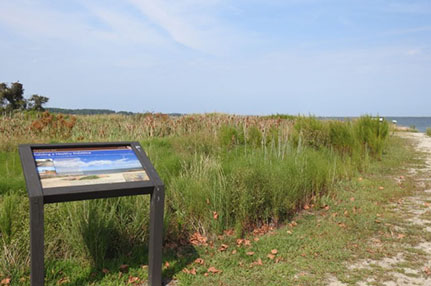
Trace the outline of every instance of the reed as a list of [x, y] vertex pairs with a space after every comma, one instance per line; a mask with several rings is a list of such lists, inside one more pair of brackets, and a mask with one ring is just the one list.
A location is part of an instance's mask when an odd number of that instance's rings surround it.
[[[197, 232], [213, 237], [227, 229], [236, 229], [238, 237], [256, 227], [283, 222], [298, 210], [309, 204], [319, 204], [321, 198], [333, 190], [336, 183], [366, 168], [369, 161], [382, 158], [388, 136], [388, 125], [366, 115], [352, 122], [323, 121], [313, 117], [270, 116], [266, 117], [217, 114], [197, 114], [175, 117], [159, 114], [74, 116], [54, 115], [47, 113], [24, 112], [7, 115], [0, 118], [0, 232], [1, 238], [0, 257], [5, 257], [0, 264], [0, 273], [22, 275], [28, 272], [28, 259], [19, 256], [29, 247], [24, 238], [28, 237], [26, 222], [28, 207], [25, 197], [25, 187], [17, 153], [17, 144], [31, 142], [36, 143], [94, 141], [140, 141], [166, 185], [165, 240], [179, 242], [187, 240], [190, 235]], [[48, 205], [46, 212], [46, 237], [48, 262], [73, 259], [97, 268], [103, 267], [107, 261], [128, 252], [138, 260], [142, 259], [148, 235], [148, 198], [133, 197]], [[6, 253], [5, 249], [15, 249]]]

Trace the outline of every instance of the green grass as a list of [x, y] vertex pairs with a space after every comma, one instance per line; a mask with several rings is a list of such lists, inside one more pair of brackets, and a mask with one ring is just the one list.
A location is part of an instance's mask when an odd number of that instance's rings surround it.
[[[238, 245], [236, 233], [213, 238], [212, 242], [207, 246], [181, 245], [171, 248], [165, 246], [164, 261], [170, 264], [164, 268], [164, 278], [177, 280], [181, 285], [326, 285], [327, 275], [334, 275], [344, 282], [353, 284], [367, 275], [385, 275], [384, 269], [374, 268], [371, 274], [364, 270], [351, 272], [348, 268], [349, 263], [359, 259], [370, 258], [376, 259], [397, 252], [389, 245], [381, 249], [375, 249], [368, 243], [369, 238], [379, 233], [390, 234], [392, 230], [387, 224], [396, 224], [399, 217], [384, 206], [412, 192], [414, 186], [411, 178], [407, 178], [401, 187], [392, 178], [404, 173], [409, 164], [417, 162], [412, 157], [412, 151], [407, 152], [400, 139], [392, 138], [387, 150], [387, 154], [382, 160], [371, 165], [368, 172], [355, 177], [350, 180], [336, 183], [332, 191], [318, 199], [309, 202], [315, 206], [290, 218], [296, 222], [272, 229], [268, 233], [255, 235], [248, 233], [244, 238], [250, 240], [250, 246]], [[48, 272], [48, 280], [54, 284], [61, 279], [71, 281], [64, 285], [126, 285], [129, 277], [138, 277], [141, 281], [147, 278], [145, 263], [145, 250], [142, 245], [142, 252], [138, 255], [122, 250], [104, 264], [106, 275], [101, 268], [96, 268], [77, 259], [61, 260], [49, 260], [47, 264]], [[122, 263], [129, 264], [129, 273], [121, 275], [119, 270]], [[221, 273], [205, 275], [210, 267], [216, 267]], [[183, 269], [191, 270], [195, 268], [197, 275], [184, 273]], [[273, 259], [267, 257], [273, 249], [278, 250]], [[193, 261], [199, 257], [204, 261], [202, 265]], [[223, 251], [219, 250], [222, 244], [229, 246]], [[113, 200], [110, 204], [116, 205], [118, 201]], [[255, 262], [262, 260], [262, 266]], [[108, 200], [99, 204], [107, 204]], [[392, 238], [388, 238], [386, 242], [390, 242]], [[76, 207], [81, 203], [74, 203]], [[105, 205], [103, 209], [110, 209]]]
[[85, 176], [78, 179], [80, 180], [92, 180], [99, 179], [100, 177], [96, 175], [91, 175], [89, 176]]
[[10, 193], [20, 194], [23, 195], [26, 193], [25, 188], [25, 184], [24, 179], [22, 174], [21, 163], [19, 157], [18, 152], [0, 152], [0, 169], [1, 173], [0, 178], [0, 195], [4, 195]]
[[[332, 191], [313, 203], [314, 207], [300, 213], [292, 218], [297, 224], [289, 224], [263, 235], [247, 235], [252, 244], [248, 247], [238, 246], [235, 236], [225, 236], [218, 238], [213, 246], [203, 246], [195, 248], [205, 264], [190, 263], [187, 268], [196, 268], [197, 275], [186, 274], [179, 269], [172, 269], [173, 276], [180, 281], [182, 285], [257, 285], [327, 285], [328, 274], [336, 276], [345, 283], [355, 283], [364, 277], [365, 273], [348, 270], [349, 263], [364, 258], [378, 258], [397, 251], [388, 247], [374, 251], [370, 248], [369, 239], [379, 233], [388, 234], [392, 231], [386, 224], [398, 222], [399, 216], [390, 212], [385, 206], [412, 192], [415, 187], [411, 178], [407, 178], [401, 188], [391, 177], [404, 174], [408, 163], [414, 162], [413, 151], [407, 152], [398, 138], [392, 138], [387, 155], [379, 162], [371, 165], [370, 171], [348, 181], [338, 182]], [[205, 276], [211, 266], [223, 272]], [[278, 250], [274, 258], [267, 258], [273, 249]], [[181, 260], [180, 256], [170, 260], [170, 264], [176, 265], [176, 260]], [[226, 251], [219, 251], [222, 244], [229, 245]], [[262, 265], [255, 264], [260, 258]], [[385, 270], [381, 269], [379, 273], [383, 275]], [[254, 252], [250, 257], [246, 252]], [[178, 248], [174, 253], [182, 252]]]
[[[179, 122], [162, 123], [168, 119], [161, 117], [150, 117], [156, 127], [147, 129], [149, 117], [129, 117], [111, 116], [85, 116], [77, 118], [75, 127], [65, 135], [45, 129], [31, 135], [35, 142], [126, 140], [139, 140], [166, 184], [165, 239], [165, 260], [171, 265], [164, 269], [164, 277], [176, 277], [186, 284], [213, 283], [235, 281], [240, 285], [249, 281], [248, 274], [264, 284], [282, 281], [272, 275], [282, 275], [286, 281], [294, 281], [301, 271], [323, 273], [317, 268], [325, 265], [325, 261], [335, 263], [348, 258], [351, 253], [345, 242], [357, 241], [359, 235], [368, 236], [380, 226], [373, 223], [378, 206], [365, 206], [366, 202], [379, 200], [372, 188], [373, 184], [386, 184], [385, 178], [373, 178], [371, 174], [388, 174], [398, 170], [410, 152], [405, 152], [404, 143], [393, 138], [388, 142], [387, 126], [367, 116], [352, 122], [319, 121], [315, 118], [299, 117], [294, 119], [270, 118], [245, 118], [214, 115], [207, 115], [194, 120], [194, 116], [181, 118]], [[133, 197], [47, 205], [45, 210], [47, 282], [53, 284], [64, 278], [64, 285], [117, 285], [127, 281], [129, 276], [146, 277], [147, 254], [149, 206], [148, 197]], [[16, 148], [5, 142], [0, 152], [0, 245], [0, 276], [12, 277], [14, 283], [27, 285], [29, 272], [28, 243], [28, 201], [25, 194], [25, 185]], [[281, 228], [253, 243], [249, 248], [238, 247], [236, 254], [231, 254], [237, 238], [249, 236], [252, 230], [265, 225], [278, 226], [290, 221], [303, 207], [313, 205], [318, 214], [301, 215], [294, 219], [300, 223], [292, 229]], [[205, 276], [182, 273], [185, 267], [196, 267], [200, 275], [211, 265], [223, 269], [222, 274]], [[194, 232], [206, 236], [214, 247], [197, 247], [187, 243]], [[267, 267], [261, 277], [254, 268], [244, 267], [237, 264], [249, 265], [259, 257]], [[276, 263], [265, 256], [273, 248], [277, 248], [281, 261]], [[353, 211], [353, 207], [364, 210], [361, 215], [342, 217], [345, 210]], [[119, 266], [129, 264], [129, 274], [119, 275]], [[370, 179], [357, 183], [358, 172], [370, 175]], [[232, 228], [235, 234], [221, 240], [217, 237]], [[202, 256], [208, 264], [194, 266], [193, 261]], [[217, 250], [222, 242], [230, 246], [224, 253]], [[11, 118], [9, 125], [18, 124], [13, 120], [24, 120], [21, 125], [27, 124], [24, 118]], [[316, 263], [315, 267], [306, 266], [312, 256]], [[9, 142], [22, 143], [21, 134]], [[113, 125], [111, 135], [101, 131], [108, 129]], [[398, 195], [384, 191], [386, 198]], [[327, 270], [338, 272], [336, 266]], [[145, 126], [142, 132], [137, 122]], [[329, 205], [329, 211], [320, 208]], [[246, 255], [251, 250], [255, 255]], [[332, 217], [334, 211], [339, 215]], [[349, 199], [354, 195], [355, 201]]]

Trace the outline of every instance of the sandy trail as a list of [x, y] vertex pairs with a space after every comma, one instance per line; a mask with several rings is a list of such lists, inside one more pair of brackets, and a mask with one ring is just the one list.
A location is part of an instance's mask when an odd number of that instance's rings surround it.
[[[424, 154], [425, 166], [413, 167], [408, 172], [415, 177], [415, 181], [419, 189], [424, 191], [418, 191], [412, 196], [404, 198], [401, 202], [391, 205], [394, 211], [401, 214], [404, 220], [396, 230], [407, 235], [415, 228], [419, 235], [419, 241], [405, 243], [397, 245], [401, 250], [395, 255], [378, 260], [367, 259], [359, 261], [353, 265], [349, 265], [349, 269], [353, 271], [363, 269], [369, 270], [371, 274], [355, 285], [359, 286], [372, 285], [397, 286], [408, 286], [419, 285], [424, 286], [431, 285], [431, 189], [425, 189], [431, 179], [430, 173], [431, 169], [431, 138], [422, 133], [409, 133], [400, 133], [399, 136], [410, 139], [414, 142], [416, 149]], [[328, 286], [340, 286], [349, 285], [339, 281], [336, 277], [331, 277], [328, 281]], [[384, 270], [374, 274], [373, 271], [377, 267]], [[381, 240], [377, 237], [372, 239], [378, 242]], [[416, 250], [418, 254], [416, 261], [414, 254]], [[384, 272], [384, 277], [382, 280], [382, 272]]]

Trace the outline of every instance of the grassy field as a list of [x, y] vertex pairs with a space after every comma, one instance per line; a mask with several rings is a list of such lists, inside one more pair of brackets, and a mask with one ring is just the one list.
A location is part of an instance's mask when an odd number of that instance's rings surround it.
[[[16, 145], [25, 142], [140, 141], [167, 186], [165, 222], [164, 278], [176, 279], [183, 285], [238, 285], [253, 284], [276, 285], [295, 282], [301, 285], [319, 285], [325, 272], [342, 274], [345, 270], [340, 262], [369, 253], [361, 245], [373, 232], [385, 230], [378, 218], [383, 213], [380, 204], [408, 193], [409, 187], [400, 188], [387, 178], [401, 171], [413, 153], [401, 139], [389, 136], [389, 126], [370, 117], [363, 117], [352, 122], [320, 121], [312, 117], [260, 117], [213, 114], [195, 115], [172, 118], [159, 114], [128, 116], [108, 115], [68, 117], [34, 113], [18, 113], [11, 117], [0, 117], [0, 239], [0, 278], [12, 279], [13, 285], [28, 285], [28, 270], [29, 262], [28, 203]], [[148, 207], [147, 196], [46, 205], [46, 278], [50, 285], [110, 285], [137, 284], [146, 279]], [[120, 271], [121, 264], [129, 266], [127, 274]]]

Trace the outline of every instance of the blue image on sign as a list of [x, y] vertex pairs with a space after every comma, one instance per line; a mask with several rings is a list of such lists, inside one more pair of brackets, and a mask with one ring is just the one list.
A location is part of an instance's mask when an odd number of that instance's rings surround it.
[[149, 180], [147, 175], [136, 155], [130, 146], [122, 146], [122, 147], [88, 148], [50, 149], [37, 149], [33, 150], [33, 154], [41, 182], [43, 188], [61, 187], [70, 186], [94, 184], [100, 184], [126, 182], [141, 181]]

